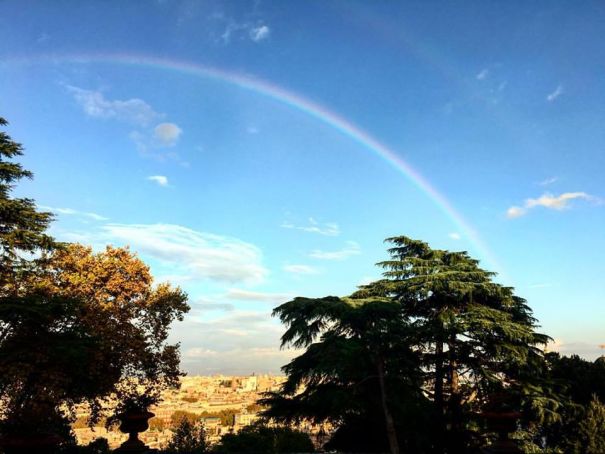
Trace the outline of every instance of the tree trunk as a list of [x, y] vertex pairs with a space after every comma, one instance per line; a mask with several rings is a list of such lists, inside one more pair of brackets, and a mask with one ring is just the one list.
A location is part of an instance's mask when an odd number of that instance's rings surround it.
[[394, 421], [387, 403], [387, 396], [384, 372], [384, 361], [381, 355], [379, 356], [376, 363], [377, 370], [381, 394], [381, 401], [385, 419], [386, 430], [391, 454], [399, 454], [399, 446]]
[[443, 341], [439, 337], [436, 342], [435, 351], [435, 372], [434, 395], [434, 402], [437, 421], [436, 422], [436, 431], [435, 444], [436, 452], [440, 453], [444, 452], [444, 440], [446, 431], [444, 415], [444, 406], [443, 383], [444, 379], [443, 354]]
[[456, 453], [461, 452], [464, 448], [461, 400], [459, 388], [459, 378], [457, 369], [458, 365], [455, 346], [456, 336], [453, 332], [450, 336], [448, 343], [449, 369], [449, 375], [450, 395], [448, 404], [449, 410], [450, 425], [451, 429], [449, 440], [449, 450]]

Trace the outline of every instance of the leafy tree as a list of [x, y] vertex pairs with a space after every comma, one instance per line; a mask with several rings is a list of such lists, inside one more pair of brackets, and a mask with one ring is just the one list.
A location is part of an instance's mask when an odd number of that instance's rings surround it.
[[535, 384], [539, 377], [532, 377], [533, 371], [543, 369], [543, 354], [541, 348], [549, 340], [548, 336], [535, 332], [536, 322], [525, 300], [514, 295], [513, 289], [493, 282], [494, 273], [483, 270], [467, 253], [432, 249], [426, 243], [403, 236], [386, 239], [392, 246], [389, 250], [391, 259], [378, 264], [385, 270], [384, 279], [361, 288], [354, 296], [360, 297], [375, 296], [387, 297], [401, 304], [405, 316], [413, 325], [424, 368], [427, 372], [426, 383], [434, 402], [437, 432], [442, 434], [436, 438], [444, 443], [437, 448], [450, 452], [459, 452], [464, 449], [465, 423], [472, 410], [477, 410], [490, 394], [506, 389], [515, 391], [519, 399], [535, 406], [540, 405], [542, 411], [551, 411], [557, 405], [555, 400], [544, 397], [541, 388]]
[[48, 272], [29, 284], [42, 288], [47, 292], [58, 297], [79, 299], [85, 305], [80, 318], [80, 323], [96, 335], [101, 345], [95, 352], [98, 368], [88, 372], [96, 378], [102, 396], [111, 393], [121, 404], [119, 410], [134, 409], [144, 409], [158, 401], [162, 390], [168, 387], [178, 387], [180, 375], [178, 345], [167, 344], [170, 324], [175, 320], [182, 320], [184, 314], [189, 308], [186, 303], [187, 297], [183, 291], [168, 284], [153, 285], [153, 280], [148, 266], [126, 248], [116, 248], [109, 246], [103, 251], [95, 253], [91, 248], [76, 244], [71, 244], [50, 254], [45, 265]]
[[558, 404], [541, 380], [545, 365], [542, 347], [550, 338], [535, 332], [536, 323], [525, 300], [514, 295], [513, 289], [493, 282], [494, 273], [483, 270], [467, 253], [433, 249], [423, 242], [401, 236], [389, 239], [391, 259], [378, 264], [384, 269], [384, 278], [362, 287], [349, 298], [330, 297], [317, 299], [298, 298], [279, 307], [274, 312], [288, 326], [281, 344], [307, 348], [303, 354], [284, 367], [288, 379], [279, 393], [270, 396], [264, 403], [272, 405], [265, 415], [274, 418], [301, 417], [349, 422], [354, 414], [369, 416], [372, 398], [355, 392], [358, 383], [370, 372], [375, 378], [390, 451], [394, 453], [404, 450], [417, 452], [430, 447], [420, 443], [422, 429], [406, 434], [400, 428], [405, 425], [405, 414], [396, 405], [423, 407], [423, 394], [432, 401], [434, 451], [439, 452], [463, 452], [472, 442], [470, 428], [480, 428], [472, 419], [491, 395], [505, 391], [511, 395], [511, 404], [531, 409], [542, 418], [552, 415]]
[[[31, 177], [31, 173], [11, 159], [22, 155], [22, 147], [2, 131], [0, 135], [0, 371], [0, 431], [3, 435], [60, 434], [67, 438], [69, 432], [67, 411], [79, 403], [88, 402], [92, 409], [92, 422], [99, 417], [103, 398], [111, 393], [123, 402], [150, 404], [158, 400], [161, 389], [167, 386], [177, 386], [180, 374], [178, 346], [167, 344], [169, 324], [187, 311], [186, 296], [182, 291], [167, 284], [154, 285], [148, 267], [127, 249], [109, 247], [103, 252], [96, 254], [84, 246], [58, 244], [45, 232], [53, 216], [38, 212], [32, 199], [10, 197], [14, 186], [20, 179]], [[0, 126], [7, 123], [0, 118]]]
[[282, 340], [282, 346], [306, 347], [306, 351], [282, 368], [288, 377], [279, 393], [270, 393], [260, 402], [270, 407], [262, 414], [267, 418], [285, 422], [311, 420], [317, 423], [328, 421], [339, 426], [329, 447], [349, 451], [382, 452], [387, 449], [394, 453], [400, 450], [421, 452], [426, 441], [423, 437], [424, 431], [421, 424], [426, 413], [425, 399], [421, 393], [421, 374], [418, 357], [407, 342], [411, 329], [403, 318], [400, 304], [384, 299], [359, 299], [327, 297], [317, 299], [297, 298], [278, 307], [273, 312], [288, 326]]
[[[23, 178], [31, 178], [33, 174], [11, 160], [22, 155], [22, 146], [14, 141], [4, 132], [0, 132], [0, 371], [0, 431], [3, 437], [53, 433], [69, 438], [69, 426], [59, 406], [69, 406], [90, 398], [97, 392], [85, 372], [93, 365], [89, 355], [98, 347], [98, 339], [78, 322], [83, 305], [78, 299], [58, 297], [28, 283], [40, 275], [48, 255], [59, 246], [45, 231], [52, 219], [51, 214], [37, 211], [33, 200], [25, 198], [13, 198], [11, 194], [16, 183]], [[8, 123], [0, 117], [0, 127]]]
[[595, 395], [586, 409], [584, 417], [578, 426], [579, 444], [577, 452], [581, 452], [587, 454], [600, 454], [605, 452], [605, 407]]
[[548, 366], [545, 374], [552, 383], [557, 386], [562, 406], [559, 411], [561, 418], [554, 421], [545, 421], [525, 432], [531, 442], [536, 445], [544, 446], [545, 452], [557, 452], [584, 453], [589, 446], [588, 439], [599, 440], [598, 432], [590, 435], [590, 426], [597, 426], [598, 411], [605, 396], [605, 364], [601, 357], [593, 362], [585, 360], [576, 355], [567, 357], [561, 356], [557, 353], [548, 353], [546, 357]]
[[[0, 130], [0, 296], [12, 295], [17, 296], [21, 294], [20, 279], [25, 273], [32, 272], [45, 252], [51, 251], [56, 245], [53, 239], [45, 233], [48, 226], [53, 219], [50, 213], [37, 211], [35, 204], [32, 199], [10, 197], [16, 183], [23, 178], [32, 178], [33, 174], [18, 163], [11, 161], [23, 154], [23, 147], [4, 132]], [[7, 121], [0, 116], [0, 126], [7, 126]]]
[[177, 410], [171, 414], [170, 421], [171, 427], [176, 428], [181, 424], [183, 420], [187, 420], [190, 424], [194, 425], [198, 424], [203, 416], [198, 414], [182, 410]]
[[167, 452], [171, 454], [202, 454], [207, 452], [207, 445], [205, 429], [201, 423], [194, 424], [186, 417], [181, 418], [167, 447]]
[[307, 434], [292, 429], [288, 427], [270, 427], [262, 425], [252, 425], [243, 428], [237, 433], [228, 433], [223, 436], [218, 444], [214, 446], [212, 452], [219, 453], [275, 454], [282, 453], [305, 453], [314, 452], [314, 447], [312, 442]]

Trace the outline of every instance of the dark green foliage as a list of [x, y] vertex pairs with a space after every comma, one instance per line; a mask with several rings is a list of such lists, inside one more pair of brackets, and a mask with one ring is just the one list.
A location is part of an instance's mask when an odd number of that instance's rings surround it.
[[557, 405], [556, 401], [546, 396], [535, 371], [543, 368], [543, 356], [541, 348], [550, 338], [535, 332], [536, 323], [525, 300], [514, 295], [513, 289], [493, 282], [494, 273], [483, 270], [467, 253], [431, 249], [426, 243], [401, 236], [387, 239], [394, 246], [389, 249], [391, 259], [378, 264], [385, 269], [384, 279], [361, 288], [354, 296], [378, 296], [387, 297], [401, 304], [405, 315], [414, 327], [415, 341], [422, 354], [423, 369], [427, 371], [426, 384], [433, 398], [435, 410], [435, 430], [442, 433], [443, 446], [437, 448], [454, 452], [462, 450], [466, 443], [473, 413], [479, 410], [489, 396], [506, 388], [520, 407], [538, 407], [541, 412], [552, 411]]
[[409, 346], [410, 327], [402, 316], [401, 305], [382, 298], [359, 299], [327, 297], [318, 299], [297, 298], [276, 308], [274, 312], [288, 327], [282, 338], [283, 345], [291, 344], [298, 347], [307, 347], [306, 351], [282, 368], [288, 377], [279, 393], [268, 394], [260, 403], [269, 407], [263, 414], [266, 418], [286, 422], [308, 419], [318, 423], [327, 421], [340, 426], [331, 447], [355, 451], [367, 444], [348, 444], [348, 433], [362, 434], [350, 429], [363, 425], [367, 427], [362, 436], [367, 440], [372, 440], [376, 450], [390, 442], [412, 452], [422, 452], [428, 440], [426, 429], [428, 406], [421, 390], [422, 374], [418, 355]]
[[287, 427], [269, 427], [261, 425], [251, 425], [244, 428], [236, 434], [225, 434], [212, 451], [216, 453], [268, 454], [289, 453], [309, 453], [314, 452], [314, 446], [307, 434], [292, 429]]
[[3, 419], [0, 425], [3, 434], [28, 431], [69, 434], [65, 420], [57, 409], [61, 403], [69, 406], [97, 396], [100, 391], [93, 371], [98, 369], [94, 359], [98, 341], [78, 323], [80, 305], [78, 301], [48, 298], [43, 295], [30, 295], [26, 297], [0, 298], [0, 323], [9, 327], [0, 345], [0, 394], [3, 398]]
[[[391, 259], [378, 264], [384, 269], [383, 279], [362, 287], [349, 298], [326, 297], [317, 299], [297, 298], [276, 308], [274, 312], [287, 327], [281, 343], [307, 350], [283, 368], [288, 378], [280, 392], [268, 396], [262, 403], [271, 407], [264, 413], [266, 417], [286, 421], [300, 419], [335, 422], [343, 435], [335, 434], [333, 443], [343, 443], [357, 432], [354, 428], [365, 426], [382, 450], [387, 440], [390, 452], [463, 452], [480, 441], [482, 421], [476, 417], [491, 396], [506, 390], [509, 405], [523, 410], [534, 418], [555, 419], [558, 402], [542, 375], [546, 368], [541, 348], [550, 338], [535, 332], [536, 323], [525, 300], [514, 295], [513, 289], [493, 282], [494, 274], [484, 270], [467, 253], [432, 249], [426, 243], [401, 236], [389, 239]], [[382, 421], [382, 439], [378, 434], [377, 420]], [[426, 428], [430, 427], [431, 437], [427, 436]]]
[[585, 453], [590, 448], [590, 440], [594, 440], [596, 447], [603, 436], [598, 429], [600, 423], [599, 419], [602, 415], [602, 400], [605, 396], [605, 365], [601, 357], [592, 363], [575, 355], [568, 357], [561, 356], [557, 353], [548, 353], [547, 358], [547, 369], [543, 374], [557, 390], [561, 404], [559, 419], [541, 422], [530, 427], [524, 434], [534, 445], [545, 445], [545, 452]]
[[[93, 254], [92, 249], [77, 245], [56, 244], [45, 232], [52, 218], [50, 214], [37, 212], [33, 200], [10, 197], [14, 186], [20, 179], [33, 176], [19, 164], [10, 161], [22, 154], [22, 147], [1, 131], [0, 141], [0, 442], [14, 443], [24, 438], [39, 438], [47, 434], [59, 435], [65, 442], [71, 439], [69, 424], [76, 404], [87, 403], [91, 410], [91, 424], [99, 418], [103, 399], [113, 393], [124, 410], [130, 405], [145, 407], [157, 401], [163, 388], [177, 385], [180, 375], [178, 345], [167, 345], [169, 326], [173, 320], [180, 320], [188, 308], [185, 293], [164, 283], [155, 287], [148, 267], [127, 249], [108, 247], [104, 253]], [[139, 385], [144, 385], [145, 392], [139, 392]], [[0, 127], [7, 124], [0, 117]]]
[[193, 423], [187, 418], [183, 416], [175, 429], [172, 438], [168, 444], [166, 452], [172, 454], [202, 454], [207, 452], [207, 445], [205, 429], [201, 423]]
[[578, 452], [589, 454], [600, 454], [605, 453], [605, 407], [595, 395], [584, 412], [583, 418], [578, 427]]
[[[16, 183], [23, 178], [32, 178], [32, 173], [22, 168], [20, 164], [11, 160], [23, 154], [22, 146], [18, 143], [13, 141], [5, 132], [0, 131], [0, 296], [10, 293], [15, 294], [18, 290], [18, 281], [21, 275], [30, 271], [38, 263], [31, 254], [42, 254], [53, 249], [56, 245], [53, 239], [45, 233], [48, 226], [52, 219], [52, 214], [37, 211], [33, 199], [11, 197], [11, 193]], [[0, 126], [7, 126], [7, 121], [0, 117]]]

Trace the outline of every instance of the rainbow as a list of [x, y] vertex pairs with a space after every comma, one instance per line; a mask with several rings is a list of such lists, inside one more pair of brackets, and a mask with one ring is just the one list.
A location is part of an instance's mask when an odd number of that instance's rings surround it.
[[140, 67], [171, 71], [226, 83], [271, 99], [301, 112], [334, 129], [358, 144], [385, 162], [391, 167], [404, 176], [431, 199], [442, 212], [452, 221], [489, 265], [502, 275], [502, 268], [490, 250], [470, 223], [458, 212], [447, 198], [442, 194], [420, 173], [396, 153], [357, 125], [322, 105], [284, 88], [252, 76], [207, 66], [192, 62], [138, 55], [118, 54], [99, 54], [94, 56], [84, 55], [39, 56], [24, 58], [5, 59], [2, 63], [25, 64], [52, 63], [105, 64]]

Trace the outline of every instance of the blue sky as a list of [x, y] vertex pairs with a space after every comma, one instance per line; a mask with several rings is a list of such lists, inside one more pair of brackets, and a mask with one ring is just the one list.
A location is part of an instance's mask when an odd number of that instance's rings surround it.
[[[0, 5], [0, 114], [11, 122], [8, 132], [27, 147], [23, 164], [35, 172], [35, 180], [19, 185], [18, 194], [35, 198], [39, 205], [58, 214], [51, 232], [59, 238], [96, 246], [129, 244], [151, 266], [156, 278], [180, 284], [190, 295], [192, 311], [171, 336], [182, 343], [183, 367], [191, 373], [276, 372], [294, 352], [277, 350], [282, 327], [269, 316], [272, 307], [294, 296], [344, 295], [381, 274], [374, 263], [385, 258], [384, 237], [403, 234], [428, 241], [435, 247], [468, 251], [529, 301], [545, 332], [556, 339], [552, 348], [593, 358], [600, 354], [605, 316], [604, 252], [605, 88], [605, 6], [600, 2], [537, 1], [533, 2], [222, 2], [218, 1], [66, 2], [1, 1]], [[408, 174], [341, 126], [345, 123], [369, 136], [423, 177], [470, 227], [465, 229]]]

